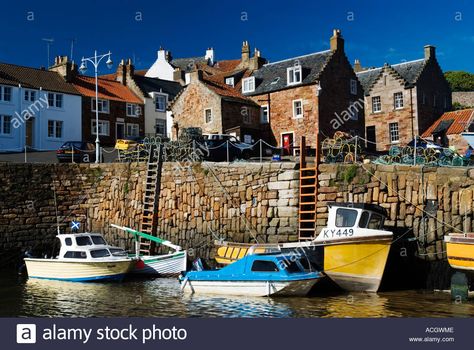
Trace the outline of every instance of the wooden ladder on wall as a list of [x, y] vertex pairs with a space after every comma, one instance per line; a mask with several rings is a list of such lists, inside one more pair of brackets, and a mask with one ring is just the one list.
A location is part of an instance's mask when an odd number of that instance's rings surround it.
[[[161, 180], [163, 157], [163, 145], [160, 144], [157, 149], [153, 146], [151, 146], [148, 160], [146, 178], [146, 182], [144, 192], [143, 209], [141, 225], [141, 232], [156, 236], [158, 225], [158, 217], [159, 201], [161, 190]], [[140, 255], [151, 255], [155, 249], [155, 243], [140, 237], [139, 251]]]
[[300, 145], [300, 172], [299, 201], [299, 240], [313, 240], [316, 234], [317, 206], [318, 165], [319, 163], [319, 148], [318, 144], [319, 140], [317, 136], [316, 156], [314, 164], [308, 166], [306, 159], [306, 139], [302, 135]]

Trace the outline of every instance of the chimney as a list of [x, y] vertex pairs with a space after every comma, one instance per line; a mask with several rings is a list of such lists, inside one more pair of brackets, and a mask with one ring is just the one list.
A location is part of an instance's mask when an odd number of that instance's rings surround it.
[[214, 51], [212, 47], [206, 50], [205, 59], [208, 60], [210, 66], [214, 65]]
[[134, 67], [132, 63], [132, 60], [129, 58], [126, 62], [123, 58], [117, 68], [116, 75], [116, 80], [120, 82], [121, 84], [126, 85], [132, 81], [133, 80], [134, 72]]
[[362, 67], [359, 59], [355, 59], [353, 67], [355, 73], [357, 73], [363, 71], [363, 68]]
[[158, 60], [161, 60], [169, 62], [171, 59], [171, 53], [165, 50], [161, 47], [160, 48], [157, 53], [157, 56]]
[[339, 51], [343, 52], [344, 50], [344, 40], [342, 36], [341, 31], [338, 29], [334, 29], [333, 31], [333, 35], [330, 39], [330, 49], [333, 51]]
[[189, 73], [190, 75], [190, 83], [193, 83], [202, 80], [203, 76], [203, 71], [199, 69], [197, 69]]
[[256, 70], [260, 69], [263, 65], [267, 63], [267, 61], [265, 58], [261, 57], [261, 52], [256, 47], [254, 51], [254, 56], [251, 58], [249, 63], [247, 67], [252, 70]]
[[241, 61], [247, 63], [249, 62], [250, 58], [250, 48], [248, 42], [249, 41], [244, 41], [242, 45], [242, 52]]
[[77, 65], [70, 61], [69, 60], [67, 56], [56, 56], [55, 58], [55, 62], [53, 66], [48, 69], [51, 71], [56, 72], [62, 76], [68, 82], [72, 80], [75, 75], [77, 75]]
[[427, 45], [425, 46], [424, 47], [424, 56], [425, 60], [428, 60], [432, 58], [435, 59], [436, 57], [436, 50], [435, 46]]

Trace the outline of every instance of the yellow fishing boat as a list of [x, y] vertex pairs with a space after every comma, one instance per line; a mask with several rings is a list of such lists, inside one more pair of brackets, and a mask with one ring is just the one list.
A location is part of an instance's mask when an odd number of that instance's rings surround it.
[[452, 233], [445, 236], [444, 240], [446, 244], [447, 255], [448, 261], [451, 267], [458, 270], [462, 270], [463, 272], [474, 273], [474, 233], [466, 233], [464, 234]]

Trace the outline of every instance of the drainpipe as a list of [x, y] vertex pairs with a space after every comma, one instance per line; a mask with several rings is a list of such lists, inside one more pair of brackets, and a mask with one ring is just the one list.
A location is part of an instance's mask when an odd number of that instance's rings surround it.
[[[21, 84], [18, 84], [18, 91], [19, 96], [18, 99], [19, 103], [18, 104], [18, 110], [17, 112], [20, 117], [20, 121], [21, 120], [22, 110], [22, 88]], [[27, 123], [23, 122], [23, 128], [20, 129], [20, 132], [19, 145], [21, 148], [21, 140], [23, 139], [25, 142], [23, 149], [23, 151], [25, 151], [26, 143], [26, 124]], [[23, 137], [23, 133], [24, 131], [25, 135]]]
[[[35, 124], [39, 125], [37, 126], [38, 130], [38, 137], [37, 139], [39, 140], [38, 145], [40, 150], [42, 149], [42, 145], [41, 130], [41, 115], [43, 107], [42, 109], [41, 107], [38, 113], [38, 122]], [[43, 97], [41, 95], [43, 91], [42, 87], [40, 87], [39, 90], [39, 98]], [[45, 107], [48, 108], [49, 106]], [[47, 128], [47, 125], [46, 126]]]
[[410, 110], [412, 125], [412, 139], [415, 138], [414, 125], [414, 117], [413, 100], [413, 87], [411, 87], [410, 90]]

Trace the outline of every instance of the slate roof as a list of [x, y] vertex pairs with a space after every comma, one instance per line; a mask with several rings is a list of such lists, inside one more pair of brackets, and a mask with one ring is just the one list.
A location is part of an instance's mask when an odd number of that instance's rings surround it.
[[10, 64], [4, 63], [0, 63], [0, 84], [18, 86], [20, 83], [24, 88], [38, 89], [42, 88], [43, 90], [63, 93], [68, 94], [79, 95], [79, 92], [74, 87], [74, 86], [66, 82], [58, 73], [46, 70]]
[[416, 84], [418, 78], [423, 70], [425, 66], [426, 61], [424, 59], [416, 60], [393, 65], [389, 65], [382, 67], [374, 68], [363, 71], [357, 73], [357, 76], [363, 88], [366, 95], [368, 95], [372, 85], [376, 82], [384, 68], [387, 67], [392, 69], [404, 80], [406, 85], [408, 86]]
[[207, 60], [203, 57], [191, 57], [187, 58], [181, 58], [173, 59], [170, 63], [171, 65], [175, 67], [180, 68], [181, 71], [188, 72], [194, 70], [196, 64], [198, 63], [202, 63], [207, 64]]
[[280, 90], [288, 88], [287, 81], [287, 68], [294, 66], [298, 63], [302, 66], [302, 83], [298, 85], [305, 85], [315, 83], [318, 79], [320, 74], [331, 57], [333, 52], [329, 50], [307, 55], [296, 57], [273, 63], [269, 63], [264, 65], [259, 69], [253, 72], [252, 76], [255, 76], [255, 92], [245, 94], [248, 95], [256, 95]]
[[183, 88], [181, 84], [177, 82], [164, 80], [156, 78], [152, 78], [139, 75], [134, 75], [134, 80], [140, 89], [146, 94], [153, 92], [161, 92], [165, 93], [169, 95], [169, 100], [172, 100], [181, 90]]
[[[143, 100], [137, 96], [127, 87], [121, 84], [120, 82], [108, 79], [100, 78], [98, 80], [98, 97], [102, 99], [112, 100], [139, 104], [143, 104]], [[72, 83], [79, 93], [84, 96], [95, 98], [95, 78], [93, 77], [80, 75], [75, 77]]]
[[474, 117], [474, 109], [465, 109], [445, 113], [437, 120], [423, 133], [422, 137], [425, 138], [431, 137], [432, 133], [437, 129], [441, 129], [443, 125], [449, 126], [446, 133], [448, 135], [455, 134], [459, 134], [467, 130]]

